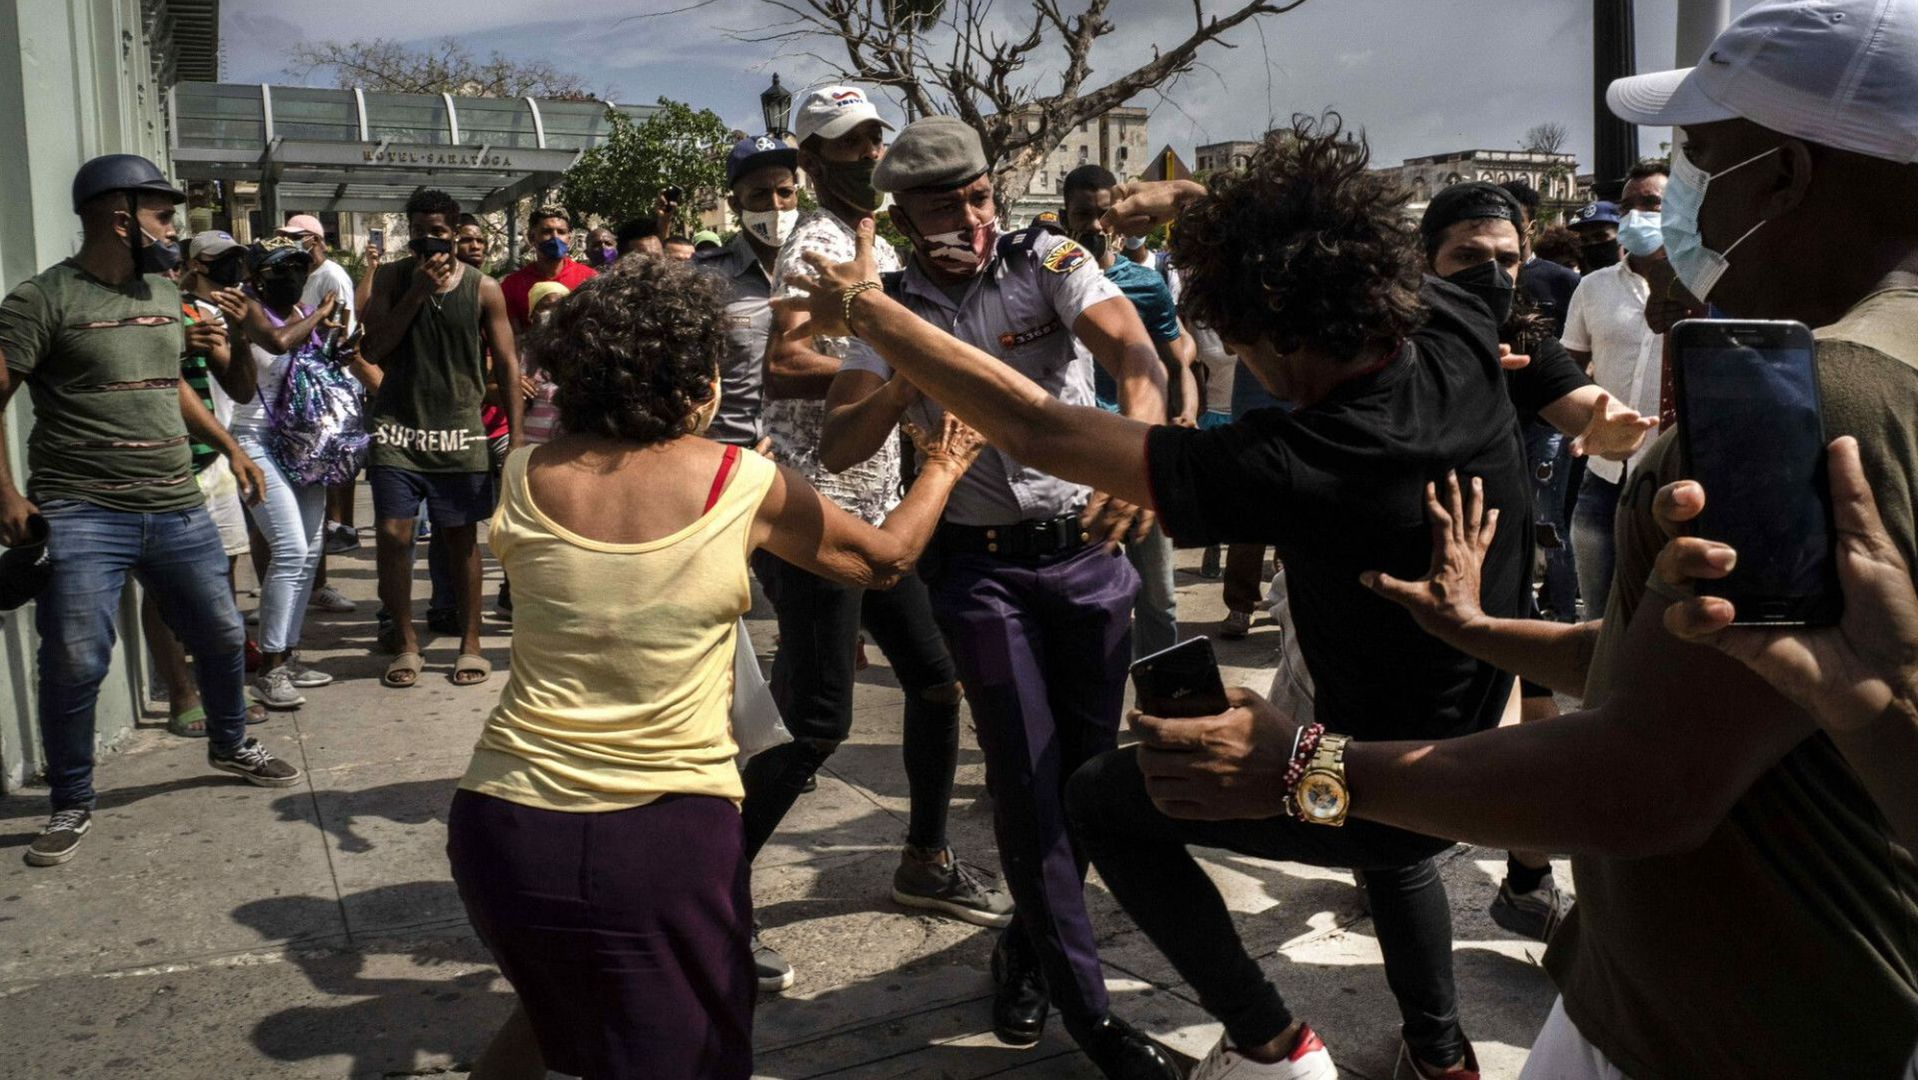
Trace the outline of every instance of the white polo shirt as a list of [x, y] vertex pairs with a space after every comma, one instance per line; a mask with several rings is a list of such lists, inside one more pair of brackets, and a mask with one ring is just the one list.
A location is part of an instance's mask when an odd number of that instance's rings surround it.
[[[1584, 276], [1573, 293], [1560, 340], [1566, 349], [1592, 354], [1594, 382], [1620, 402], [1643, 416], [1658, 416], [1663, 358], [1663, 335], [1652, 332], [1644, 317], [1650, 290], [1647, 280], [1634, 273], [1622, 261]], [[1626, 464], [1595, 457], [1589, 458], [1588, 470], [1610, 482], [1621, 483], [1628, 467], [1635, 467], [1656, 440], [1649, 438]]]

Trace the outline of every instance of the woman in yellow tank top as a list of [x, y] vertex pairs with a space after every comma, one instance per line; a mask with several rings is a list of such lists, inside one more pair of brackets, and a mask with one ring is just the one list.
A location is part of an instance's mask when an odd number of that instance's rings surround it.
[[737, 623], [750, 604], [747, 557], [759, 546], [816, 574], [882, 589], [913, 565], [927, 542], [953, 486], [980, 450], [977, 435], [954, 422], [932, 439], [916, 434], [927, 461], [907, 497], [877, 529], [842, 511], [795, 474], [700, 436], [718, 406], [718, 363], [727, 343], [721, 300], [710, 277], [673, 260], [630, 259], [580, 287], [526, 343], [530, 354], [553, 375], [564, 436], [509, 457], [489, 542], [514, 584], [515, 620], [510, 676], [480, 738], [449, 815], [449, 858], [470, 919], [522, 1002], [475, 1070], [474, 1077], [542, 1076], [546, 1067], [588, 1078], [748, 1078], [751, 1070], [751, 1019], [756, 980], [749, 948], [751, 905], [737, 806], [742, 796], [729, 720]]

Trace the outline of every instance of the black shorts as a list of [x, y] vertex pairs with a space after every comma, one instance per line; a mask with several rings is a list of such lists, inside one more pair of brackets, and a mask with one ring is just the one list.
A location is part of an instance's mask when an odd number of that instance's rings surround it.
[[370, 466], [367, 471], [376, 520], [404, 520], [416, 518], [422, 499], [427, 504], [427, 517], [435, 527], [457, 528], [491, 518], [495, 500], [495, 486], [491, 472], [426, 473], [393, 466]]

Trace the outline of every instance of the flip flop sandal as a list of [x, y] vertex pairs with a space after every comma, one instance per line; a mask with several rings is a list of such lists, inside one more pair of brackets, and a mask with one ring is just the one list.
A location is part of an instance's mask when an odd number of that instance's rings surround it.
[[170, 734], [185, 738], [203, 738], [207, 736], [204, 707], [196, 705], [170, 717], [166, 726]]
[[402, 689], [414, 687], [424, 666], [423, 656], [416, 652], [407, 652], [397, 656], [390, 662], [381, 678], [382, 683], [385, 687]]
[[[469, 686], [478, 685], [485, 682], [492, 672], [490, 662], [477, 654], [461, 654], [458, 658], [449, 679], [455, 686]], [[476, 678], [461, 679], [463, 675], [477, 674]]]
[[248, 726], [264, 723], [271, 719], [271, 712], [263, 705], [255, 702], [249, 704], [245, 719]]

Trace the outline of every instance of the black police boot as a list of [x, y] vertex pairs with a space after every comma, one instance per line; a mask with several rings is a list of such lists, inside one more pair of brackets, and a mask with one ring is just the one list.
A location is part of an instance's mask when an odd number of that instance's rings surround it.
[[1183, 1074], [1169, 1052], [1148, 1036], [1109, 1014], [1087, 1028], [1071, 1024], [1071, 1033], [1084, 1052], [1109, 1080], [1181, 1080]]
[[1035, 1045], [1042, 1036], [1050, 1006], [1044, 978], [1029, 948], [1009, 946], [1006, 935], [1002, 934], [991, 956], [991, 974], [996, 989], [992, 1008], [993, 1032], [1002, 1043], [1021, 1047]]

